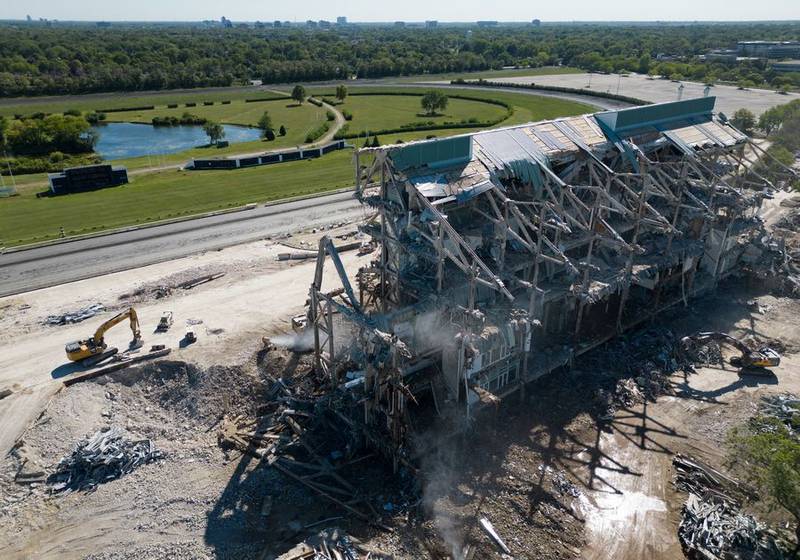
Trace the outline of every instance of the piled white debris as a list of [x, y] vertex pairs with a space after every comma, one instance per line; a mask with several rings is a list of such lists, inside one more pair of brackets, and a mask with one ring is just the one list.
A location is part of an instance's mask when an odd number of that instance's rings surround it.
[[683, 515], [678, 532], [681, 543], [685, 550], [694, 551], [704, 558], [710, 559], [725, 558], [756, 558], [762, 560], [779, 560], [784, 557], [774, 540], [751, 516], [740, 513], [734, 505], [724, 500], [715, 498], [702, 498], [695, 494], [690, 493], [683, 509]]
[[710, 560], [723, 559], [783, 560], [784, 556], [772, 535], [752, 517], [740, 512], [740, 503], [737, 497], [751, 492], [748, 488], [717, 470], [694, 459], [678, 454], [672, 459], [676, 470], [675, 485], [689, 494], [683, 508], [683, 514], [678, 530], [679, 539], [688, 556]]
[[[759, 412], [762, 417], [776, 419], [784, 425], [790, 434], [796, 438], [800, 437], [800, 398], [790, 393], [771, 395], [762, 397], [759, 407]], [[764, 422], [757, 422], [756, 429], [761, 432], [775, 430], [774, 426]]]
[[49, 477], [48, 482], [55, 492], [63, 491], [90, 490], [100, 484], [118, 478], [131, 472], [142, 465], [157, 460], [163, 456], [150, 439], [135, 441], [124, 438], [124, 432], [117, 426], [102, 429], [89, 438], [79, 443], [71, 454], [65, 457], [58, 463], [55, 473]]
[[45, 324], [54, 325], [60, 325], [80, 322], [90, 318], [106, 310], [105, 306], [100, 303], [95, 303], [77, 310], [57, 315], [51, 315], [47, 317], [44, 322]]

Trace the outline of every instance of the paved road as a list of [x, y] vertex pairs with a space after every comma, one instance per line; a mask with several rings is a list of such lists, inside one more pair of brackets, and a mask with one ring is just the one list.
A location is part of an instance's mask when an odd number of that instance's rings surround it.
[[[599, 110], [614, 110], [631, 107], [631, 104], [623, 101], [598, 97], [590, 95], [547, 91], [546, 90], [514, 89], [498, 87], [462, 85], [458, 84], [451, 84], [445, 81], [435, 81], [431, 82], [423, 82], [416, 84], [393, 84], [393, 87], [418, 87], [421, 85], [433, 85], [444, 88], [469, 89], [485, 91], [496, 91], [505, 93], [509, 93], [538, 96], [543, 97], [552, 97], [582, 103], [593, 107]], [[528, 83], [532, 80], [524, 77], [520, 83]], [[494, 81], [502, 81], [498, 79]]]
[[[705, 84], [685, 81], [681, 84], [665, 80], [651, 80], [641, 74], [631, 74], [627, 77], [614, 74], [605, 75], [604, 74], [571, 74], [540, 76], [497, 78], [495, 81], [510, 83], [534, 83], [543, 85], [569, 87], [579, 89], [587, 88], [595, 91], [615, 93], [655, 102], [668, 102], [678, 100], [678, 87], [683, 84], [682, 99], [700, 97], [704, 95]], [[770, 90], [756, 89], [739, 90], [736, 86], [717, 85], [710, 90], [710, 95], [717, 97], [716, 110], [731, 116], [737, 109], [747, 108], [759, 115], [771, 107], [800, 98], [800, 94], [794, 93], [783, 95]]]
[[362, 217], [365, 211], [353, 198], [353, 192], [345, 192], [305, 200], [260, 207], [255, 209], [135, 230], [0, 255], [0, 297], [150, 264], [259, 239], [302, 228]]

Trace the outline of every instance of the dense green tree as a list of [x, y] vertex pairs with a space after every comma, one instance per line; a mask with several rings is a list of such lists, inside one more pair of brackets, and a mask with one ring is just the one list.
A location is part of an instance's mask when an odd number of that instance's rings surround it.
[[338, 85], [336, 89], [336, 98], [341, 102], [343, 102], [346, 98], [348, 94], [348, 91], [346, 86], [342, 85]]
[[782, 106], [778, 107], [773, 107], [762, 113], [758, 120], [758, 128], [768, 135], [772, 133], [775, 130], [779, 128], [783, 120], [783, 114]]
[[[258, 122], [258, 128], [260, 128], [262, 132], [262, 138], [266, 138], [267, 132], [271, 132], [273, 128], [273, 125], [271, 117], [267, 111], [265, 111], [260, 118]], [[274, 140], [274, 133], [273, 138]]]
[[442, 92], [438, 90], [428, 90], [422, 97], [420, 101], [422, 107], [428, 115], [434, 115], [438, 111], [443, 111], [448, 106], [448, 97]]
[[745, 108], [741, 108], [734, 112], [731, 118], [731, 124], [741, 131], [748, 135], [752, 133], [756, 123], [756, 118], [753, 112]]
[[203, 131], [207, 134], [209, 138], [210, 144], [215, 144], [224, 138], [225, 134], [224, 128], [221, 124], [211, 121], [207, 121], [203, 126]]
[[20, 155], [47, 154], [53, 151], [59, 151], [67, 153], [82, 153], [92, 151], [96, 139], [91, 130], [89, 123], [83, 117], [67, 116], [54, 114], [41, 118], [31, 118], [12, 121], [6, 132], [6, 143], [13, 153]]
[[283, 125], [281, 125], [279, 129], [279, 135], [282, 136], [286, 136], [287, 132], [285, 126]]
[[800, 559], [800, 439], [782, 422], [775, 418], [757, 417], [751, 421], [751, 429], [744, 432], [734, 431], [730, 440], [735, 450], [736, 460], [745, 466], [747, 474], [758, 486], [763, 496], [773, 505], [782, 508], [794, 518], [794, 528], [796, 543], [792, 554], [793, 558]]
[[302, 104], [306, 97], [306, 91], [303, 85], [295, 85], [292, 91], [291, 97], [300, 104]]
[[[800, 87], [800, 74], [778, 74], [761, 61], [732, 64], [698, 59], [712, 48], [735, 47], [737, 39], [794, 40], [800, 39], [800, 23], [790, 21], [775, 23], [600, 24], [592, 26], [563, 24], [539, 27], [472, 28], [468, 35], [463, 28], [446, 26], [436, 29], [351, 26], [318, 31], [296, 28], [267, 29], [255, 28], [218, 29], [193, 25], [142, 25], [114, 24], [110, 29], [75, 23], [46, 26], [0, 23], [0, 96], [13, 96], [185, 88], [238, 85], [256, 77], [267, 83], [302, 83], [314, 80], [346, 80], [353, 77], [365, 78], [430, 73], [462, 72], [520, 66], [562, 63], [594, 71], [615, 72], [625, 68], [665, 76], [678, 75], [700, 81], [713, 74], [722, 82], [736, 83], [741, 80], [776, 87]], [[669, 61], [654, 60], [656, 53], [669, 55]]]

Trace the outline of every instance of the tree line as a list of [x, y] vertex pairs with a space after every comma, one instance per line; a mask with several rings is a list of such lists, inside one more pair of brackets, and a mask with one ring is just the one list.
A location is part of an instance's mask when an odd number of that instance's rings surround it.
[[[559, 63], [599, 71], [650, 71], [698, 79], [747, 80], [755, 85], [782, 78], [757, 64], [743, 66], [700, 63], [689, 59], [712, 48], [733, 47], [737, 40], [755, 39], [788, 40], [800, 38], [800, 22], [777, 23], [654, 25], [558, 25], [538, 27], [458, 28], [421, 29], [355, 26], [322, 31], [299, 29], [209, 29], [186, 26], [121, 26], [110, 29], [81, 26], [37, 26], [0, 24], [0, 96], [13, 96], [172, 89], [243, 84], [252, 79], [275, 83], [485, 70], [514, 65], [539, 66]], [[678, 57], [678, 61], [657, 62], [660, 54]]]
[[41, 155], [59, 152], [74, 154], [87, 153], [93, 151], [96, 138], [89, 123], [79, 111], [72, 111], [65, 114], [55, 114], [49, 115], [37, 114], [29, 118], [17, 119], [12, 121], [0, 116], [0, 147], [18, 156]]

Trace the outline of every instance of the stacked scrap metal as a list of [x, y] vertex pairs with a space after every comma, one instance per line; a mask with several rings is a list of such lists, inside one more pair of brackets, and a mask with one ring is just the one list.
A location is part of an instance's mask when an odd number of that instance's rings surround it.
[[676, 470], [675, 486], [690, 493], [683, 507], [683, 514], [678, 531], [680, 542], [689, 557], [712, 560], [721, 559], [737, 559], [782, 560], [784, 556], [771, 535], [750, 516], [740, 513], [740, 502], [738, 497], [751, 493], [746, 487], [715, 469], [694, 459], [677, 454], [672, 460]]
[[100, 303], [96, 303], [77, 310], [58, 315], [51, 315], [46, 318], [44, 322], [49, 325], [60, 325], [80, 322], [90, 318], [101, 312], [105, 311], [105, 306]]
[[364, 558], [373, 558], [377, 560], [385, 558], [383, 555], [370, 552], [363, 554], [350, 537], [337, 528], [330, 528], [310, 537], [283, 555], [279, 556], [277, 560], [360, 560]]
[[125, 439], [123, 430], [114, 426], [102, 429], [78, 444], [73, 452], [58, 463], [55, 473], [49, 477], [48, 482], [56, 492], [63, 491], [91, 490], [100, 484], [120, 477], [131, 472], [142, 465], [157, 460], [163, 456], [150, 439], [135, 441]]
[[752, 517], [740, 513], [736, 507], [725, 501], [714, 499], [707, 500], [691, 493], [684, 506], [683, 515], [679, 528], [679, 537], [684, 549], [701, 558], [713, 559], [724, 558], [749, 558], [765, 560], [782, 559], [783, 555], [773, 539]]
[[[769, 395], [762, 398], [759, 407], [759, 412], [762, 418], [774, 418], [783, 424], [791, 435], [797, 438], [800, 437], [800, 397], [787, 393], [785, 394]], [[763, 432], [775, 428], [769, 424], [764, 422], [758, 422], [756, 429]]]

